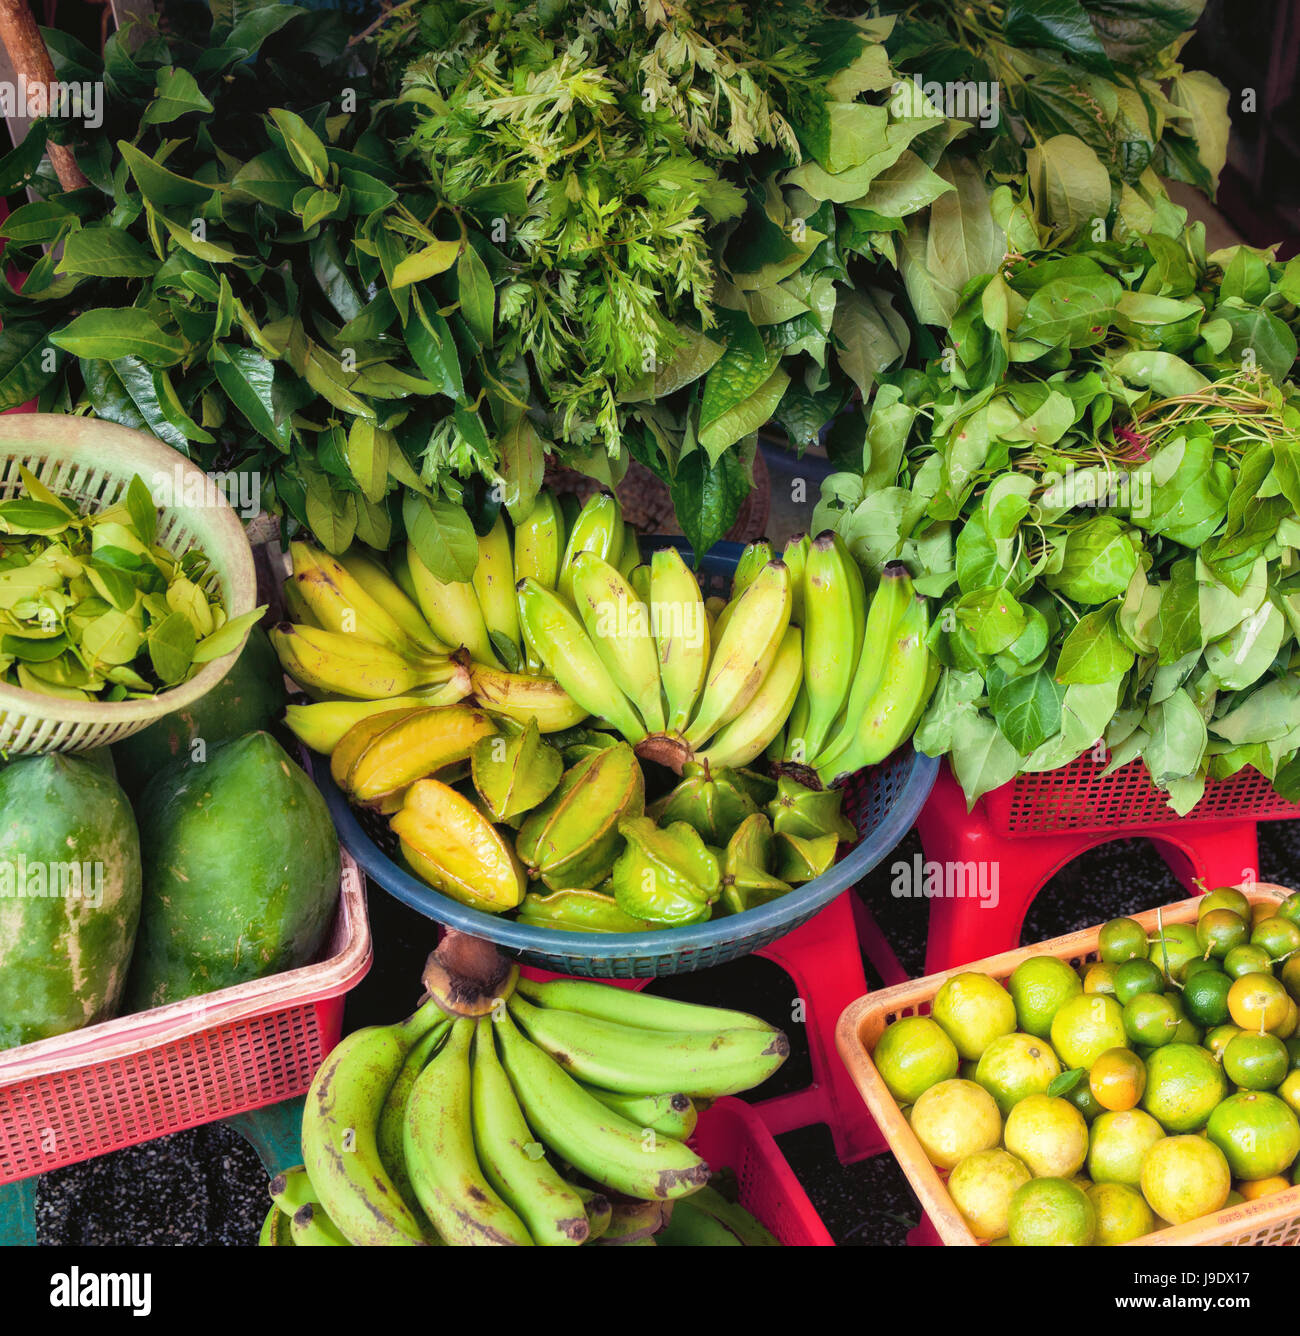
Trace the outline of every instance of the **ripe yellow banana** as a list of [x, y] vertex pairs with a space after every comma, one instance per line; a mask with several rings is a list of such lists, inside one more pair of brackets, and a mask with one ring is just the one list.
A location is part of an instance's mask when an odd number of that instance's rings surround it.
[[808, 552], [803, 581], [804, 615], [804, 671], [809, 703], [809, 714], [804, 733], [806, 755], [816, 757], [845, 706], [860, 653], [863, 629], [859, 614], [865, 602], [862, 574], [832, 531], [825, 531], [813, 539]]
[[500, 666], [498, 658], [491, 645], [486, 624], [472, 582], [444, 582], [436, 578], [422, 562], [413, 544], [408, 542], [406, 550], [406, 564], [417, 595], [419, 605], [434, 634], [452, 648], [465, 647], [478, 662]]
[[566, 599], [572, 599], [572, 576], [573, 562], [580, 551], [591, 551], [616, 568], [621, 557], [623, 542], [623, 520], [620, 506], [615, 496], [598, 493], [590, 497], [577, 516], [569, 533], [556, 587], [559, 593]]
[[[529, 516], [514, 528], [514, 580], [511, 591], [518, 607], [517, 584], [523, 579], [530, 578], [546, 588], [554, 589], [558, 581], [564, 546], [564, 521], [559, 503], [551, 493], [541, 492]], [[528, 641], [526, 632], [521, 623], [528, 672], [536, 674], [541, 670], [541, 659]]]
[[285, 722], [296, 737], [312, 750], [324, 755], [330, 755], [353, 725], [376, 714], [401, 709], [455, 704], [470, 694], [471, 684], [469, 670], [449, 659], [450, 669], [448, 680], [441, 686], [422, 694], [369, 701], [324, 701], [306, 705], [288, 705], [285, 712]]
[[410, 639], [424, 652], [445, 655], [450, 651], [433, 633], [415, 601], [408, 597], [396, 580], [380, 562], [354, 548], [338, 559], [353, 578], [397, 623]]
[[704, 600], [697, 580], [675, 547], [665, 547], [654, 552], [650, 569], [650, 603], [662, 684], [665, 697], [667, 728], [679, 732], [684, 731], [691, 718], [704, 686], [710, 659], [710, 638]]
[[470, 661], [467, 666], [470, 693], [477, 702], [491, 712], [525, 723], [534, 718], [542, 734], [558, 732], [574, 727], [588, 717], [588, 710], [573, 700], [553, 678], [512, 673]]
[[296, 624], [305, 625], [319, 628], [320, 624], [304, 600], [297, 580], [291, 575], [282, 582], [281, 588], [288, 619]]
[[304, 542], [296, 541], [291, 544], [294, 590], [320, 627], [341, 634], [354, 635], [367, 642], [385, 645], [401, 654], [418, 654], [422, 649], [394, 619], [335, 557]]
[[638, 742], [647, 735], [638, 715], [609, 672], [570, 605], [557, 593], [526, 579], [520, 585], [520, 608], [522, 620], [534, 645], [552, 676], [575, 702], [591, 714], [606, 720], [630, 742]]
[[407, 1105], [404, 1144], [407, 1167], [416, 1195], [438, 1235], [451, 1245], [532, 1245], [532, 1240], [520, 1217], [505, 1203], [485, 1177], [477, 1158], [473, 1136], [470, 1048], [475, 1022], [464, 1019], [456, 1021], [445, 1043], [416, 1080]]
[[695, 754], [695, 762], [706, 762], [714, 768], [737, 768], [745, 766], [760, 755], [776, 737], [788, 719], [803, 682], [802, 632], [797, 626], [789, 625], [774, 660], [758, 691], [741, 715], [716, 733], [705, 750]]
[[478, 538], [479, 553], [472, 583], [489, 637], [494, 635], [502, 638], [519, 651], [520, 632], [515, 589], [514, 564], [509, 533], [503, 513], [499, 513], [489, 534]]
[[775, 658], [790, 620], [791, 596], [788, 568], [780, 561], [773, 561], [763, 568], [736, 605], [713, 652], [700, 702], [685, 735], [692, 748], [699, 748], [717, 729], [739, 716], [756, 695]]
[[889, 639], [883, 674], [864, 710], [854, 734], [845, 746], [816, 767], [819, 777], [828, 786], [841, 776], [882, 761], [906, 739], [934, 684], [926, 638], [929, 627], [928, 602], [923, 596], [915, 595]]
[[907, 568], [900, 561], [886, 564], [869, 606], [861, 653], [856, 664], [843, 720], [819, 752], [807, 752], [802, 760], [815, 766], [823, 764], [849, 745], [857, 733], [871, 699], [879, 686], [897, 627], [913, 601], [915, 592]]
[[652, 634], [650, 610], [638, 598], [620, 572], [588, 550], [576, 555], [572, 575], [573, 600], [589, 637], [609, 673], [635, 707], [649, 732], [660, 732], [664, 727], [658, 658]]
[[269, 633], [285, 672], [308, 692], [366, 700], [375, 700], [408, 694], [446, 679], [445, 660], [412, 661], [387, 647], [364, 641], [357, 636], [282, 622]]

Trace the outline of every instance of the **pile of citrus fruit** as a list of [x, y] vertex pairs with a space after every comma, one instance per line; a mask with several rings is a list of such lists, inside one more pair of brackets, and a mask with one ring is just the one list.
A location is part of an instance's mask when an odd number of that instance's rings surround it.
[[1218, 1211], [1229, 1203], [1285, 1191], [1300, 1179], [1300, 894], [1253, 906], [1240, 890], [1224, 887], [1201, 897], [1197, 923], [1164, 924], [1153, 937], [1133, 918], [1114, 919], [1100, 930], [1098, 959], [1075, 968], [1053, 955], [1027, 957], [1004, 984], [983, 973], [965, 972], [948, 977], [933, 999], [930, 1015], [899, 1018], [883, 1032], [872, 1054], [876, 1066], [933, 1165], [948, 1173], [948, 1192], [976, 1238], [1012, 1245], [1116, 1244]]

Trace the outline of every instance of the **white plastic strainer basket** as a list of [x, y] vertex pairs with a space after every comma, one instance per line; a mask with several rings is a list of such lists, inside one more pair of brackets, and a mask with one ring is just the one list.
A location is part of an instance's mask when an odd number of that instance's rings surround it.
[[[239, 617], [255, 608], [256, 584], [252, 552], [240, 520], [217, 485], [194, 463], [146, 433], [88, 417], [17, 413], [0, 415], [0, 499], [11, 499], [20, 492], [20, 463], [54, 492], [84, 511], [98, 511], [121, 501], [133, 476], [139, 474], [159, 503], [158, 543], [176, 555], [199, 547], [211, 561], [204, 588], [218, 587], [228, 618]], [[84, 750], [120, 741], [165, 715], [193, 703], [221, 681], [237, 658], [238, 649], [205, 665], [187, 681], [151, 699], [110, 702], [63, 700], [0, 683], [0, 752], [8, 755]]]

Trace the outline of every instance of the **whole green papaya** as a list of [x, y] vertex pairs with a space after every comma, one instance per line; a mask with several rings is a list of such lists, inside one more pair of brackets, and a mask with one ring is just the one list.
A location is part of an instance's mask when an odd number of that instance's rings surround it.
[[61, 1034], [113, 1017], [122, 999], [141, 907], [141, 859], [136, 821], [124, 792], [101, 762], [68, 755], [54, 754], [13, 760], [0, 773], [0, 1050]]
[[112, 748], [119, 778], [129, 794], [138, 795], [164, 767], [192, 760], [191, 747], [195, 739], [202, 739], [206, 751], [242, 735], [266, 727], [283, 712], [286, 701], [282, 668], [265, 632], [255, 625], [240, 656], [222, 681], [192, 704], [167, 715], [141, 731], [115, 744]]
[[140, 803], [144, 896], [139, 937], [128, 993], [133, 1008], [144, 1009], [253, 980], [309, 963], [318, 953], [337, 907], [340, 873], [338, 842], [325, 802], [311, 780], [267, 732], [254, 732], [212, 749], [206, 762], [164, 771], [148, 786]]

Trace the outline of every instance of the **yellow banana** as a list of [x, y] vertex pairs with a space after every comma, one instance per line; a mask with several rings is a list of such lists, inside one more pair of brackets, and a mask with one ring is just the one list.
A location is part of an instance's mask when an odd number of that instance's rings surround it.
[[489, 534], [478, 539], [479, 554], [472, 583], [489, 637], [500, 636], [518, 651], [520, 634], [515, 588], [514, 566], [509, 533], [503, 514], [499, 513]]
[[804, 672], [809, 702], [809, 714], [804, 733], [806, 755], [817, 757], [846, 703], [861, 650], [862, 628], [858, 613], [864, 605], [863, 580], [858, 567], [830, 530], [814, 538], [808, 552], [803, 581], [805, 646]]
[[615, 568], [588, 550], [576, 556], [572, 577], [573, 600], [590, 639], [608, 672], [638, 711], [648, 731], [661, 732], [664, 727], [658, 659], [651, 631], [649, 608], [637, 598], [630, 585]]
[[294, 541], [291, 545], [295, 590], [319, 627], [339, 633], [355, 635], [365, 641], [385, 645], [403, 654], [422, 652], [419, 647], [388, 612], [371, 596], [339, 560], [327, 553], [301, 541]]
[[571, 599], [573, 561], [579, 552], [590, 550], [616, 568], [621, 557], [623, 542], [623, 520], [620, 506], [615, 496], [599, 493], [589, 498], [577, 516], [569, 533], [556, 587], [564, 598]]
[[618, 571], [626, 580], [629, 576], [631, 571], [640, 562], [639, 533], [630, 522], [624, 521], [623, 536], [621, 552], [617, 567]]
[[570, 605], [556, 592], [545, 589], [534, 581], [526, 579], [520, 583], [520, 612], [533, 643], [553, 677], [575, 702], [590, 713], [606, 720], [630, 742], [638, 742], [647, 735], [639, 717], [609, 672]]
[[408, 597], [396, 580], [382, 564], [354, 548], [340, 558], [340, 562], [353, 578], [394, 620], [414, 643], [427, 653], [446, 654], [449, 650], [433, 633], [416, 603]]
[[714, 649], [700, 702], [684, 737], [693, 748], [698, 748], [719, 729], [741, 714], [758, 691], [775, 658], [790, 619], [791, 595], [788, 568], [779, 559], [768, 563], [742, 595]]
[[[527, 519], [516, 525], [514, 535], [514, 580], [511, 591], [517, 607], [517, 585], [520, 580], [531, 578], [544, 587], [552, 589], [557, 585], [564, 545], [564, 520], [559, 503], [551, 493], [541, 492]], [[526, 663], [529, 673], [541, 672], [541, 660], [529, 642], [521, 624], [524, 643]]]
[[758, 691], [741, 715], [716, 733], [705, 750], [695, 755], [695, 762], [706, 762], [714, 768], [736, 768], [746, 766], [764, 751], [777, 735], [789, 716], [803, 680], [802, 631], [792, 624], [787, 628], [776, 656]]
[[697, 580], [675, 547], [665, 547], [654, 552], [651, 563], [650, 586], [652, 620], [666, 705], [666, 724], [669, 729], [680, 732], [687, 727], [704, 685], [710, 659], [710, 638], [704, 600]]
[[536, 720], [540, 733], [555, 733], [574, 727], [588, 717], [589, 711], [573, 700], [553, 678], [509, 673], [503, 670], [470, 661], [467, 668], [470, 692], [475, 700], [490, 712], [526, 723], [530, 719]]
[[771, 759], [792, 761], [798, 764], [809, 764], [812, 759], [806, 748], [805, 737], [810, 705], [806, 685], [801, 683], [785, 727], [781, 751]]
[[731, 600], [737, 599], [774, 555], [770, 543], [765, 540], [760, 540], [749, 544], [744, 548], [738, 561], [731, 588]]
[[327, 701], [305, 705], [288, 705], [284, 721], [296, 737], [312, 750], [323, 755], [330, 755], [353, 725], [381, 713], [397, 711], [406, 708], [416, 709], [432, 702], [422, 695], [369, 701]]
[[304, 600], [298, 583], [294, 576], [290, 576], [282, 582], [282, 594], [288, 619], [295, 623], [319, 628], [321, 625]]
[[362, 640], [356, 636], [282, 622], [269, 633], [285, 672], [307, 691], [364, 700], [375, 700], [409, 694], [418, 689], [445, 680], [445, 660], [411, 661], [387, 647]]
[[478, 662], [500, 666], [498, 658], [492, 647], [479, 603], [472, 582], [444, 582], [436, 578], [422, 561], [413, 544], [408, 542], [406, 550], [406, 564], [417, 595], [419, 606], [435, 635], [452, 648], [465, 647]]

